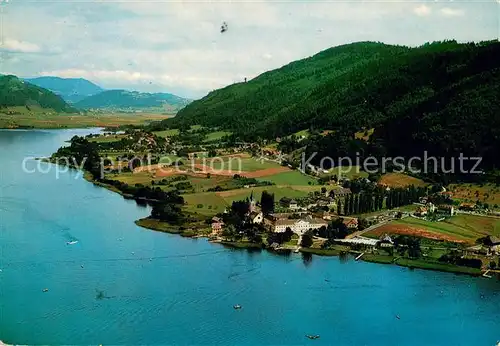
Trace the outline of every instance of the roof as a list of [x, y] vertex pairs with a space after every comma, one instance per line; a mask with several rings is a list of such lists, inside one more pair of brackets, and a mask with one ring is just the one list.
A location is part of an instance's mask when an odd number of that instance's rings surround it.
[[298, 202], [294, 199], [293, 198], [290, 202], [292, 205], [292, 203], [296, 204]]
[[495, 245], [496, 244], [500, 244], [500, 238], [495, 236], [490, 236], [492, 235], [488, 236], [490, 242]]
[[460, 204], [460, 207], [475, 207], [476, 205], [475, 203], [465, 202], [464, 202]]
[[320, 218], [308, 218], [306, 219], [294, 219], [278, 220], [275, 222], [275, 226], [290, 226], [294, 225], [299, 222], [306, 222], [312, 224], [316, 224], [327, 225], [328, 223], [322, 219]]
[[294, 219], [280, 219], [275, 222], [275, 226], [289, 225], [293, 225], [299, 220]]
[[261, 214], [261, 212], [254, 212], [256, 211], [252, 212], [251, 211], [250, 216], [252, 218], [254, 218]]
[[346, 225], [353, 224], [358, 224], [358, 220], [354, 218], [352, 219], [344, 219], [343, 223]]
[[331, 193], [336, 194], [346, 194], [351, 193], [351, 190], [348, 188], [337, 188], [339, 189], [335, 189], [331, 190]]

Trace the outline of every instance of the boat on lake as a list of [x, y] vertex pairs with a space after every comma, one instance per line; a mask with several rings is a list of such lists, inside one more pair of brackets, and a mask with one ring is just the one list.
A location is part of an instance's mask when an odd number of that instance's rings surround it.
[[79, 242], [77, 241], [70, 241], [65, 244], [69, 245], [73, 245]]
[[318, 339], [321, 337], [318, 335], [306, 335], [306, 337], [312, 340]]

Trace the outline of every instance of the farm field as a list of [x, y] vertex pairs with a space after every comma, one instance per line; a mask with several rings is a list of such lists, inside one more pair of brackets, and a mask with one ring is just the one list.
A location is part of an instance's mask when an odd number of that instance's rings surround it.
[[209, 133], [208, 133], [205, 139], [205, 142], [207, 142], [219, 140], [223, 137], [232, 134], [232, 132], [226, 131], [217, 131]]
[[18, 114], [9, 115], [0, 112], [0, 128], [17, 128], [21, 127], [34, 128], [67, 128], [90, 127], [115, 127], [128, 124], [135, 125], [145, 124], [152, 121], [157, 121], [171, 117], [171, 115], [153, 114], [133, 114], [121, 113], [99, 114], [89, 114], [85, 115], [77, 114], [72, 114], [54, 113], [49, 110], [43, 110], [29, 111], [24, 107], [12, 107], [8, 110], [13, 110], [20, 113]]
[[298, 190], [293, 187], [283, 186], [263, 186], [261, 187], [247, 188], [216, 192], [205, 192], [183, 195], [186, 203], [187, 203], [186, 208], [188, 211], [195, 212], [206, 215], [213, 215], [223, 211], [226, 207], [231, 205], [233, 201], [243, 200], [250, 197], [253, 191], [254, 197], [257, 201], [260, 200], [262, 191], [266, 190], [270, 193], [274, 193], [276, 201], [283, 197], [297, 198], [306, 196], [309, 192]]
[[129, 173], [111, 174], [105, 176], [109, 179], [117, 180], [132, 186], [136, 184], [142, 184], [146, 186], [152, 185], [151, 184], [151, 180], [156, 180], [152, 174], [148, 172], [143, 172], [135, 173], [127, 172]]
[[403, 187], [413, 185], [416, 187], [423, 187], [429, 185], [422, 180], [402, 173], [387, 173], [382, 175], [379, 181], [379, 184], [391, 187]]
[[160, 137], [164, 137], [165, 138], [175, 136], [179, 134], [179, 130], [177, 129], [171, 129], [167, 130], [155, 132], [152, 132], [156, 135]]
[[223, 198], [219, 196], [214, 192], [207, 192], [203, 193], [187, 194], [183, 195], [186, 204], [185, 209], [190, 212], [196, 212], [205, 215], [214, 215], [223, 212], [227, 205], [227, 204]]
[[484, 203], [488, 203], [491, 208], [497, 209], [500, 205], [500, 187], [493, 184], [486, 184], [482, 186], [474, 184], [452, 184], [448, 186], [448, 191], [452, 193], [452, 198], [460, 200], [466, 202], [475, 202], [480, 201]]
[[296, 170], [280, 173], [256, 179], [262, 181], [268, 181], [273, 183], [277, 185], [297, 185], [301, 186], [302, 185], [317, 184], [317, 181], [313, 178], [309, 176], [303, 174]]
[[208, 158], [205, 160], [197, 160], [196, 162], [212, 168], [215, 170], [226, 170], [235, 171], [237, 174], [239, 170], [247, 172], [250, 172], [272, 168], [283, 167], [278, 164], [273, 162], [265, 161], [261, 162], [253, 158], [247, 157], [225, 156], [226, 157], [214, 158]]
[[119, 141], [123, 138], [125, 138], [125, 135], [112, 135], [108, 136], [101, 136], [93, 138], [92, 137], [89, 141], [91, 142], [100, 143], [107, 143]]
[[366, 172], [362, 170], [360, 166], [341, 166], [339, 167], [335, 167], [328, 170], [328, 173], [322, 173], [321, 172], [320, 177], [332, 177], [335, 175], [340, 178], [341, 177], [351, 179], [351, 180], [357, 178], [367, 178], [369, 174]]
[[452, 217], [444, 221], [436, 222], [427, 221], [409, 217], [402, 220], [393, 221], [389, 223], [364, 234], [369, 237], [375, 237], [377, 238], [386, 233], [391, 234], [398, 234], [413, 235], [431, 239], [470, 243], [474, 243], [477, 239], [485, 236], [489, 234], [500, 235], [500, 219], [494, 218], [460, 214]]

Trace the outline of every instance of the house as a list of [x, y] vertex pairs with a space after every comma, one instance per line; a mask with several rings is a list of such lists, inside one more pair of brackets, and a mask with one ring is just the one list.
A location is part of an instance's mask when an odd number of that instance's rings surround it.
[[341, 188], [337, 189], [334, 189], [330, 191], [330, 197], [334, 199], [339, 198], [346, 197], [346, 196], [351, 194], [352, 193], [350, 189], [348, 188]]
[[263, 213], [261, 212], [251, 212], [249, 216], [252, 223], [257, 224], [259, 224], [263, 222]]
[[428, 198], [426, 197], [420, 197], [419, 199], [419, 203], [426, 204], [428, 202]]
[[491, 236], [486, 237], [484, 244], [489, 247], [492, 251], [498, 253], [496, 254], [500, 254], [500, 238], [495, 236], [493, 236], [489, 235]]
[[343, 222], [345, 226], [349, 229], [354, 229], [358, 228], [358, 219], [356, 218], [350, 218], [348, 219], [344, 219]]
[[268, 217], [269, 218], [273, 221], [289, 219], [289, 216], [293, 214], [289, 213], [271, 213], [273, 214], [269, 214]]
[[291, 201], [291, 199], [287, 197], [282, 197], [279, 201], [280, 206], [284, 207], [288, 207]]
[[473, 211], [476, 207], [476, 204], [474, 203], [468, 203], [464, 202], [459, 205], [459, 210], [469, 211]]
[[434, 213], [436, 211], [436, 207], [432, 202], [428, 202], [426, 205], [426, 207], [429, 213]]
[[317, 206], [321, 206], [332, 207], [336, 207], [336, 202], [331, 199], [327, 197], [319, 197], [317, 201]]
[[218, 232], [219, 234], [222, 229], [224, 225], [224, 223], [221, 219], [217, 217], [213, 217], [212, 220], [212, 233], [217, 234]]
[[387, 234], [384, 234], [380, 239], [379, 243], [380, 247], [385, 248], [389, 247], [393, 247], [394, 245], [392, 238]]
[[309, 217], [302, 219], [297, 219], [279, 220], [275, 221], [274, 226], [274, 232], [285, 232], [288, 227], [295, 233], [299, 235], [303, 234], [310, 229], [317, 229], [329, 225], [325, 220]]
[[293, 210], [294, 210], [298, 209], [298, 205], [296, 200], [292, 199], [289, 204], [289, 208]]
[[452, 216], [455, 214], [454, 206], [445, 204], [441, 205], [440, 204], [437, 208], [437, 211]]
[[420, 206], [416, 209], [415, 214], [417, 216], [418, 216], [422, 217], [426, 215], [427, 215], [428, 211], [428, 209], [426, 207]]

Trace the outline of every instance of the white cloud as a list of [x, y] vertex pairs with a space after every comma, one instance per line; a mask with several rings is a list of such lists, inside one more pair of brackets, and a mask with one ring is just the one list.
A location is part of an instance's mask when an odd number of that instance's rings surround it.
[[414, 8], [413, 10], [416, 15], [421, 16], [427, 16], [431, 14], [431, 8], [428, 6], [424, 4], [423, 4], [419, 6]]
[[452, 17], [463, 16], [465, 13], [463, 9], [458, 9], [446, 7], [445, 7], [440, 10], [440, 13], [444, 16], [448, 17]]
[[41, 51], [41, 47], [36, 44], [24, 41], [18, 41], [20, 40], [5, 38], [3, 44], [0, 43], [0, 49], [12, 52], [27, 53], [36, 53]]

